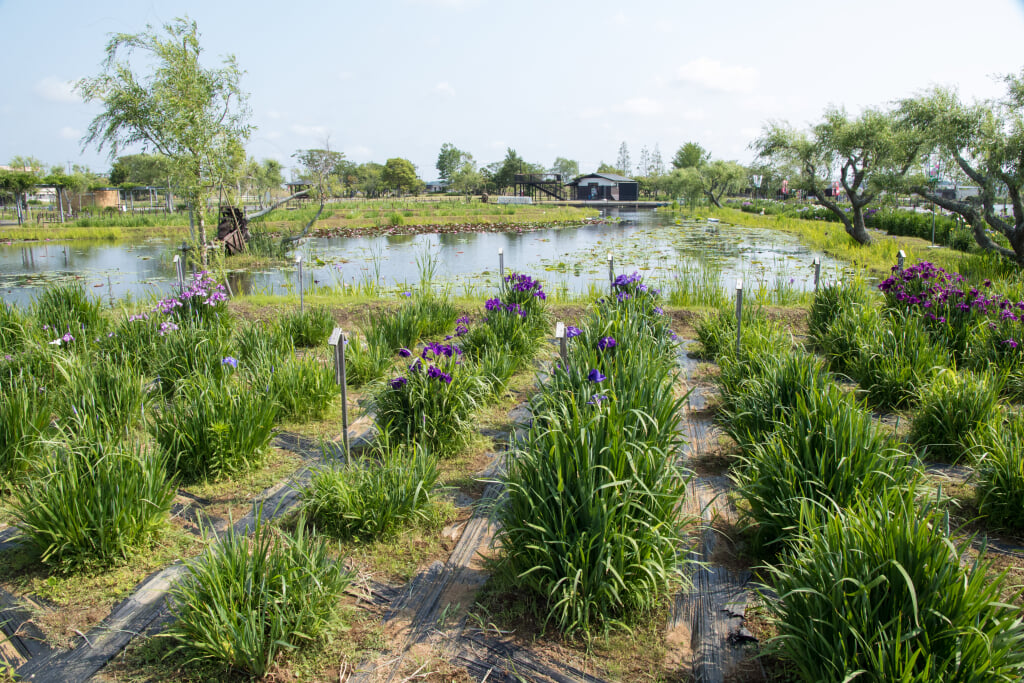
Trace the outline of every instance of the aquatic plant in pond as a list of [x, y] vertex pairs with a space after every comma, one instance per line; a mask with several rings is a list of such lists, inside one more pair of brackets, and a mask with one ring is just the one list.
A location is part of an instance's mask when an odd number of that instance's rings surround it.
[[193, 659], [208, 659], [255, 676], [264, 676], [272, 667], [282, 651], [294, 649], [319, 637], [334, 621], [341, 595], [352, 579], [352, 573], [332, 557], [327, 543], [309, 532], [303, 519], [299, 519], [295, 532], [287, 533], [269, 525], [260, 509], [251, 537], [230, 527], [207, 554], [188, 563], [189, 571], [181, 582], [171, 589], [170, 612], [174, 618], [165, 632], [178, 643], [173, 651], [180, 651]]
[[1000, 595], [1006, 588], [1005, 575], [992, 576], [990, 564], [968, 554], [969, 542], [956, 547], [946, 534], [947, 524], [940, 513], [928, 507], [919, 511], [912, 495], [890, 491], [863, 495], [848, 511], [830, 515], [820, 527], [805, 527], [798, 543], [767, 570], [771, 589], [763, 595], [777, 634], [771, 641], [783, 659], [793, 665], [803, 680], [953, 681], [1018, 681], [1024, 671], [1024, 626], [1017, 607]]

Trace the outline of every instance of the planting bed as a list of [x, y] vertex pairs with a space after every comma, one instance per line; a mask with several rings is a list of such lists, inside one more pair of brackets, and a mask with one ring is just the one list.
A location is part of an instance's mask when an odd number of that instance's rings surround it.
[[[40, 300], [28, 314], [0, 309], [4, 425], [0, 448], [4, 487], [0, 537], [0, 612], [8, 636], [0, 652], [12, 675], [39, 680], [249, 680], [616, 681], [841, 680], [859, 670], [875, 680], [1017, 680], [1024, 665], [1021, 597], [1024, 424], [1018, 414], [1024, 383], [1017, 284], [1008, 280], [974, 286], [929, 266], [914, 266], [884, 285], [882, 296], [857, 283], [823, 285], [809, 309], [747, 307], [738, 345], [732, 307], [708, 314], [662, 310], [658, 294], [637, 275], [619, 277], [602, 300], [557, 311], [566, 332], [565, 352], [549, 339], [555, 318], [538, 281], [513, 272], [481, 306], [459, 306], [427, 289], [397, 305], [281, 314], [235, 305], [231, 316], [214, 283], [197, 280], [187, 295], [110, 317], [72, 287]], [[342, 448], [339, 402], [324, 347], [327, 334], [339, 320], [351, 331], [347, 344], [351, 450]], [[126, 517], [104, 503], [130, 485], [140, 492]]]

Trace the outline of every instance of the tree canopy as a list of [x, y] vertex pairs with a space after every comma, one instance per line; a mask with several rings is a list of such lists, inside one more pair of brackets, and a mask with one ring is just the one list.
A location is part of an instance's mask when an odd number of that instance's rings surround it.
[[[204, 263], [206, 256], [205, 212], [210, 195], [231, 177], [234, 161], [249, 134], [247, 98], [239, 86], [241, 71], [232, 56], [226, 57], [220, 68], [206, 68], [200, 62], [201, 49], [196, 22], [183, 18], [164, 25], [161, 33], [150, 26], [138, 34], [116, 33], [108, 42], [102, 72], [99, 76], [79, 80], [76, 85], [84, 100], [102, 102], [103, 110], [89, 125], [83, 144], [96, 144], [99, 149], [108, 148], [113, 158], [123, 149], [137, 146], [164, 156], [170, 165], [177, 192], [194, 207], [198, 216], [198, 238]], [[138, 53], [140, 65], [130, 61]]]
[[[790, 187], [800, 188], [812, 195], [817, 203], [834, 213], [842, 223], [847, 233], [860, 244], [868, 244], [872, 240], [864, 225], [864, 210], [883, 190], [895, 187], [899, 179], [905, 175], [917, 159], [920, 147], [916, 139], [904, 127], [898, 126], [891, 112], [875, 109], [865, 110], [859, 117], [851, 118], [842, 108], [828, 108], [822, 120], [808, 131], [797, 130], [785, 123], [771, 122], [765, 126], [760, 137], [752, 144], [761, 158], [781, 166], [793, 168], [797, 174]], [[850, 203], [850, 213], [846, 212], [827, 189], [836, 178], [841, 185]]]
[[415, 167], [410, 160], [402, 158], [391, 158], [386, 161], [381, 176], [381, 180], [386, 187], [402, 192], [416, 192], [423, 182], [418, 178]]
[[[961, 216], [972, 226], [977, 243], [984, 249], [999, 253], [1024, 266], [1024, 102], [1024, 72], [1003, 77], [1007, 92], [1002, 97], [973, 103], [963, 103], [954, 90], [935, 88], [916, 97], [901, 100], [897, 108], [898, 121], [920, 140], [922, 151], [933, 152], [946, 161], [949, 168], [962, 174], [978, 187], [978, 196], [972, 200], [949, 198], [940, 194], [920, 167], [906, 177], [904, 186], [940, 206]], [[1009, 240], [1010, 249], [999, 245], [987, 234], [988, 228], [1002, 234]], [[997, 207], [998, 197], [1005, 193], [1009, 200], [1010, 210], [1005, 217]]]
[[702, 147], [699, 143], [693, 142], [687, 142], [677, 150], [672, 160], [673, 167], [677, 169], [690, 168], [696, 168], [705, 164], [710, 160], [710, 153]]

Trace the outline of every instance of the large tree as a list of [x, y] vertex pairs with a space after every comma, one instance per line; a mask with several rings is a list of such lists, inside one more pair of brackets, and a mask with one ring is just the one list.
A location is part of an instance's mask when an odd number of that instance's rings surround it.
[[677, 169], [690, 168], [697, 168], [707, 163], [710, 159], [710, 153], [702, 147], [699, 143], [693, 142], [687, 142], [678, 149], [672, 160], [673, 167]]
[[[920, 146], [915, 137], [897, 124], [891, 112], [874, 109], [865, 110], [859, 117], [851, 118], [842, 108], [828, 108], [822, 121], [807, 131], [797, 130], [785, 123], [771, 122], [765, 126], [760, 137], [752, 145], [763, 159], [781, 166], [793, 167], [800, 173], [789, 186], [802, 189], [812, 195], [817, 203], [837, 215], [849, 235], [860, 244], [868, 244], [872, 241], [864, 223], [864, 210], [884, 190], [893, 188], [910, 169], [918, 157]], [[834, 179], [838, 179], [850, 203], [850, 213], [846, 212], [834, 197], [829, 196], [827, 189]]]
[[401, 195], [402, 191], [415, 193], [422, 184], [411, 161], [403, 158], [392, 158], [387, 160], [381, 175], [381, 180], [386, 187], [397, 190]]
[[167, 185], [171, 171], [171, 166], [167, 157], [155, 154], [132, 154], [118, 157], [113, 163], [109, 177], [110, 182], [114, 185], [120, 185], [126, 183], [149, 186]]
[[436, 164], [436, 168], [439, 174], [440, 180], [450, 183], [457, 171], [461, 168], [466, 157], [471, 156], [449, 143], [444, 143], [440, 150]]
[[[81, 79], [76, 85], [84, 100], [102, 102], [103, 110], [90, 124], [83, 143], [109, 148], [112, 158], [125, 148], [137, 147], [163, 155], [170, 163], [177, 193], [184, 197], [195, 211], [198, 225], [198, 238], [202, 260], [206, 262], [206, 211], [209, 198], [231, 175], [239, 147], [249, 136], [247, 97], [239, 87], [241, 72], [233, 56], [226, 57], [220, 68], [206, 68], [200, 62], [201, 50], [196, 22], [183, 18], [164, 25], [162, 33], [147, 25], [145, 32], [134, 34], [116, 34], [108, 41], [102, 73], [96, 77]], [[130, 60], [137, 54], [142, 58], [137, 64]]]
[[557, 156], [550, 170], [551, 173], [560, 174], [564, 183], [576, 178], [580, 174], [578, 161], [577, 161]]
[[624, 140], [620, 146], [617, 156], [616, 165], [622, 171], [622, 175], [627, 176], [631, 175], [632, 164], [630, 155], [627, 144]]
[[[1024, 131], [1024, 71], [1004, 77], [1007, 90], [1004, 97], [967, 104], [961, 101], [955, 91], [939, 88], [900, 102], [897, 111], [900, 122], [920, 138], [924, 150], [936, 153], [978, 188], [978, 196], [970, 199], [949, 198], [938, 192], [924, 172], [908, 174], [905, 186], [941, 207], [961, 216], [972, 226], [977, 243], [984, 249], [998, 253], [1024, 265]], [[1008, 195], [1010, 214], [1003, 216], [997, 207], [999, 195]], [[988, 234], [989, 229], [1004, 235], [1011, 248], [1000, 246]]]
[[18, 224], [22, 224], [27, 218], [26, 213], [28, 205], [27, 200], [27, 192], [40, 183], [40, 178], [33, 173], [22, 171], [0, 171], [0, 196], [10, 197], [14, 203]]
[[693, 170], [700, 180], [701, 190], [706, 199], [716, 207], [721, 208], [720, 200], [725, 194], [734, 192], [744, 186], [747, 181], [747, 172], [746, 168], [734, 161], [716, 160], [692, 169], [679, 169], [683, 170]]

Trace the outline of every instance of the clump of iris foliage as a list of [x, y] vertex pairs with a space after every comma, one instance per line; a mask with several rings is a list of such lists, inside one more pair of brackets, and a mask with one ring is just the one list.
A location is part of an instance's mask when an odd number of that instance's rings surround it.
[[219, 542], [206, 555], [188, 563], [189, 573], [171, 590], [170, 611], [174, 618], [165, 634], [178, 643], [173, 651], [180, 651], [193, 659], [213, 660], [257, 677], [265, 676], [283, 651], [292, 650], [321, 636], [327, 628], [336, 623], [339, 601], [345, 588], [352, 581], [352, 573], [331, 557], [329, 546], [324, 540], [310, 533], [304, 520], [300, 519], [294, 532], [287, 533], [267, 523], [259, 509], [252, 537], [231, 527], [220, 537]]
[[[482, 315], [457, 317], [454, 331], [441, 342], [428, 342], [417, 350], [400, 347], [397, 353], [406, 365], [406, 370], [381, 384], [374, 397], [377, 422], [393, 441], [414, 442], [441, 456], [450, 455], [463, 447], [472, 432], [472, 414], [482, 403], [497, 396], [514, 373], [528, 364], [536, 353], [539, 340], [548, 325], [548, 318], [542, 302], [546, 299], [541, 283], [524, 274], [510, 273], [503, 281], [498, 296], [486, 300]], [[366, 332], [367, 342], [390, 346], [399, 338], [380, 332], [382, 317], [370, 318]], [[419, 338], [409, 335], [401, 340]]]
[[500, 509], [499, 545], [505, 549], [497, 564], [497, 577], [503, 586], [530, 598], [542, 619], [564, 633], [584, 633], [626, 622], [657, 607], [680, 577], [679, 543], [686, 523], [677, 506], [685, 493], [686, 475], [676, 461], [682, 441], [677, 415], [685, 399], [675, 393], [677, 342], [657, 302], [657, 292], [648, 288], [637, 274], [616, 278], [613, 296], [596, 304], [582, 327], [568, 327], [569, 358], [552, 366], [531, 404], [534, 420], [527, 439], [516, 447], [508, 461], [507, 501]]
[[78, 284], [49, 288], [24, 312], [4, 303], [0, 310], [0, 485], [10, 495], [11, 511], [25, 541], [46, 565], [64, 571], [103, 567], [123, 561], [158, 538], [164, 527], [176, 483], [223, 477], [258, 466], [266, 452], [274, 426], [282, 420], [303, 420], [323, 415], [336, 393], [331, 370], [312, 353], [297, 360], [292, 339], [276, 325], [248, 324], [230, 319], [225, 288], [203, 272], [188, 279], [182, 291], [147, 307], [107, 310]]
[[912, 274], [935, 272], [922, 267], [901, 281], [921, 289], [876, 306], [865, 286], [857, 281], [827, 285], [816, 293], [809, 321], [811, 344], [824, 353], [827, 366], [780, 335], [774, 325], [760, 318], [745, 324], [739, 350], [735, 345], [735, 325], [724, 312], [701, 323], [720, 366], [721, 427], [737, 440], [742, 452], [733, 471], [737, 505], [751, 546], [767, 556], [762, 596], [777, 634], [768, 646], [794, 667], [803, 680], [1018, 680], [1024, 668], [1024, 627], [1015, 608], [1004, 603], [1007, 582], [984, 562], [967, 556], [968, 543], [955, 544], [946, 518], [931, 506], [916, 457], [878, 427], [863, 402], [838, 387], [829, 370], [859, 379], [863, 396], [877, 406], [907, 405], [912, 401], [894, 378], [913, 383], [922, 398], [911, 429], [911, 443], [927, 456], [959, 457], [966, 449], [974, 453], [979, 469], [979, 508], [999, 524], [1012, 525], [1024, 500], [1020, 462], [1020, 429], [1006, 424], [997, 400], [1004, 371], [955, 375], [951, 364], [968, 359], [979, 329], [990, 328], [992, 311], [981, 305], [958, 322], [969, 331], [943, 329], [951, 318], [921, 304], [924, 287]]
[[348, 463], [330, 463], [314, 471], [309, 485], [303, 490], [303, 509], [311, 525], [318, 531], [343, 540], [382, 538], [394, 533], [400, 524], [412, 519], [429, 520], [429, 505], [433, 488], [439, 478], [438, 459], [418, 444], [392, 443], [384, 433], [371, 450], [356, 461]]

